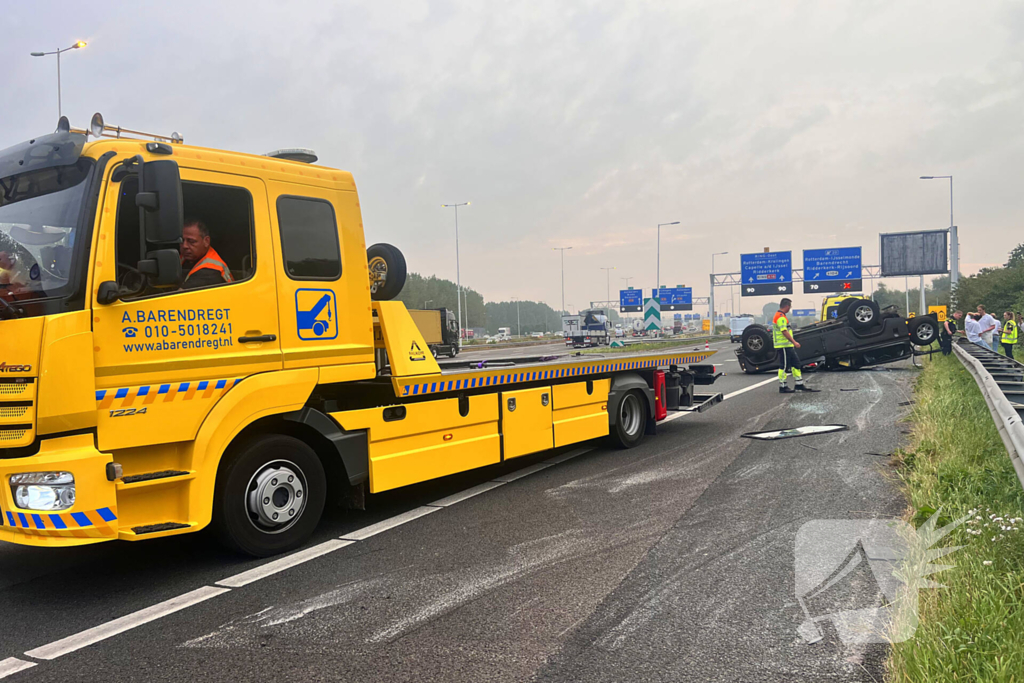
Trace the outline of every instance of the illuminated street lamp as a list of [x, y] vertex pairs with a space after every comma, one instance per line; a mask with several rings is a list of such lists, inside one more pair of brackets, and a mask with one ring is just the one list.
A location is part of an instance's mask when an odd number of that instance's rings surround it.
[[61, 85], [60, 60], [60, 55], [64, 52], [85, 47], [87, 42], [82, 41], [78, 41], [70, 47], [49, 52], [33, 52], [29, 54], [34, 57], [42, 57], [56, 54], [57, 60], [58, 97], [58, 103], [59, 117], [62, 116]]

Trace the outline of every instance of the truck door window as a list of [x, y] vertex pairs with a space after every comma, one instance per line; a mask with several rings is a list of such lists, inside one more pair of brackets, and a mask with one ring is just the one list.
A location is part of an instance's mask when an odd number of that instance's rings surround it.
[[[256, 265], [253, 238], [253, 215], [251, 194], [243, 188], [186, 181], [182, 181], [183, 206], [187, 224], [191, 221], [201, 221], [210, 237], [210, 248], [226, 266], [226, 276], [206, 279], [211, 281], [210, 287], [231, 284], [249, 279], [254, 274]], [[140, 256], [139, 212], [134, 200], [138, 191], [138, 178], [132, 174], [123, 180], [118, 206], [116, 233], [117, 281], [130, 276]], [[142, 296], [175, 293], [183, 290], [180, 286], [161, 290], [147, 289]], [[190, 269], [183, 268], [180, 284], [184, 284]], [[199, 289], [188, 285], [186, 289]]]
[[282, 196], [277, 199], [277, 208], [286, 272], [291, 280], [336, 280], [341, 276], [342, 268], [337, 224], [333, 207], [329, 202], [318, 199], [289, 196]]

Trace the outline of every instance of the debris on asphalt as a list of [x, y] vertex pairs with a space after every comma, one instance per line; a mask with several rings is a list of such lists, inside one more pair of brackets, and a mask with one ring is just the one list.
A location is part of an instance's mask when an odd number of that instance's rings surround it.
[[847, 392], [852, 392], [857, 391], [860, 389], [856, 388], [841, 388], [840, 391]]
[[763, 440], [774, 440], [827, 433], [849, 429], [847, 425], [835, 424], [827, 425], [812, 425], [787, 429], [745, 433], [740, 435], [743, 438], [747, 438]]
[[906, 406], [911, 405], [915, 403], [915, 401], [911, 400], [900, 402], [896, 405], [901, 406]]

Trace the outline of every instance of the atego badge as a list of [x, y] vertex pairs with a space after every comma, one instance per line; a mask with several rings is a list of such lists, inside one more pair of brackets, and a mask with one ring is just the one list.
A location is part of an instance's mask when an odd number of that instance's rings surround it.
[[0, 373], [29, 373], [32, 369], [32, 365], [10, 365], [5, 362], [0, 362]]

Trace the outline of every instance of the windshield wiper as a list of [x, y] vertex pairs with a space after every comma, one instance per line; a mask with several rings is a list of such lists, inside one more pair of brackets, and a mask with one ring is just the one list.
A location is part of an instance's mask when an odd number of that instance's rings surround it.
[[4, 311], [8, 312], [11, 318], [19, 318], [24, 316], [24, 310], [9, 303], [2, 297], [0, 297], [0, 304], [2, 304]]

